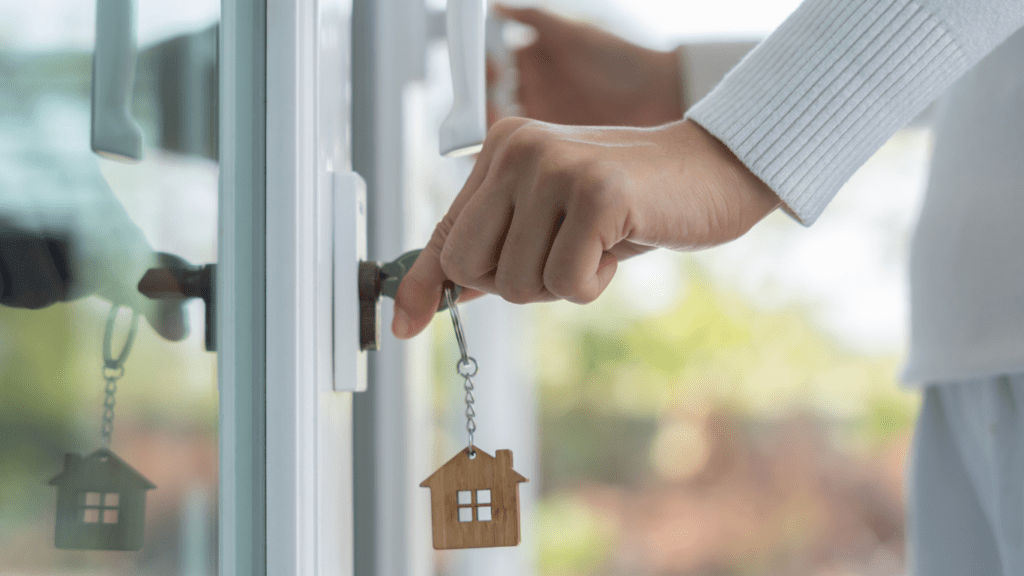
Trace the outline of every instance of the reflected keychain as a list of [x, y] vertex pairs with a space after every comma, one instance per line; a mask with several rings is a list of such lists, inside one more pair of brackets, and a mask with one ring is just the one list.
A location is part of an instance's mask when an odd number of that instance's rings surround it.
[[464, 381], [468, 441], [467, 446], [419, 485], [431, 489], [431, 508], [433, 543], [435, 549], [447, 549], [510, 546], [518, 545], [520, 540], [519, 483], [529, 481], [512, 469], [512, 451], [505, 449], [496, 451], [494, 457], [474, 446], [474, 434], [476, 430], [475, 385], [473, 379], [479, 370], [476, 360], [468, 355], [463, 327], [457, 306], [454, 286], [448, 283], [445, 287], [443, 296], [451, 315], [460, 356], [456, 364], [456, 372]]
[[143, 546], [145, 502], [146, 491], [156, 488], [153, 484], [110, 450], [118, 381], [125, 375], [124, 364], [135, 340], [138, 324], [138, 314], [133, 311], [128, 334], [119, 355], [115, 358], [112, 353], [112, 342], [119, 306], [113, 305], [107, 318], [103, 346], [103, 364], [102, 373], [105, 385], [101, 433], [103, 447], [85, 457], [75, 453], [65, 454], [65, 469], [50, 481], [58, 489], [55, 543], [57, 548], [66, 549], [113, 550], [136, 551]]

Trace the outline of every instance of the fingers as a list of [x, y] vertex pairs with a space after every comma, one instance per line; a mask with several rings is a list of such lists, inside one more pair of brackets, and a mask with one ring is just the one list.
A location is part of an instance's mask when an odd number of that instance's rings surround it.
[[179, 278], [171, 270], [176, 267], [181, 268], [191, 268], [190, 264], [180, 257], [166, 253], [158, 253], [146, 258], [147, 262], [143, 267], [150, 267], [130, 293], [131, 306], [142, 313], [152, 328], [164, 339], [175, 342], [183, 340], [189, 336], [190, 330], [186, 307], [186, 300], [180, 297], [184, 291]]
[[440, 265], [440, 251], [443, 246], [446, 233], [439, 224], [432, 237], [401, 283], [395, 298], [394, 315], [392, 323], [392, 331], [395, 336], [402, 339], [409, 338], [419, 333], [429, 324], [440, 302], [443, 284], [447, 279]]
[[[398, 289], [392, 330], [399, 338], [408, 338], [422, 331], [435, 315], [446, 280], [478, 291], [466, 293], [465, 300], [482, 292], [496, 292], [514, 304], [563, 298], [578, 303], [592, 302], [604, 291], [617, 269], [616, 245], [625, 240], [629, 210], [614, 171], [610, 172], [606, 161], [581, 160], [581, 154], [604, 153], [601, 147], [581, 146], [576, 131], [569, 135], [564, 128], [520, 119], [508, 119], [494, 125], [471, 175]], [[620, 251], [627, 256], [635, 249]]]
[[494, 272], [513, 214], [512, 206], [508, 199], [498, 188], [493, 177], [485, 179], [479, 192], [467, 203], [454, 223], [446, 240], [440, 256], [441, 265], [447, 277], [459, 285], [489, 292], [494, 292]]
[[511, 19], [534, 28], [542, 35], [556, 27], [564, 23], [564, 20], [545, 10], [534, 8], [523, 8], [513, 7], [500, 4], [494, 6], [494, 10], [504, 18]]
[[[432, 320], [440, 304], [444, 284], [448, 279], [440, 265], [439, 247], [443, 246], [443, 241], [439, 239], [444, 236], [443, 229], [439, 225], [428, 244], [403, 280], [396, 295], [392, 331], [395, 336], [402, 339], [410, 338], [420, 333]], [[458, 302], [470, 301], [484, 295], [484, 292], [464, 287], [459, 297]]]
[[160, 336], [169, 341], [176, 342], [181, 341], [188, 337], [190, 331], [184, 301], [180, 300], [163, 300], [145, 308], [145, 316], [149, 324]]
[[509, 302], [519, 304], [558, 299], [546, 289], [543, 280], [543, 272], [550, 248], [563, 219], [561, 207], [557, 205], [538, 206], [525, 203], [516, 207], [509, 230], [501, 250], [494, 281], [496, 292]]
[[[467, 182], [453, 202], [447, 213], [435, 229], [430, 240], [402, 282], [396, 295], [392, 332], [399, 338], [409, 338], [421, 332], [430, 322], [438, 307], [444, 282], [450, 279], [464, 286], [458, 279], [448, 277], [442, 267], [442, 253], [451, 232], [467, 204], [473, 199], [487, 175], [491, 160], [497, 147], [523, 121], [519, 119], [508, 119], [497, 123], [490, 131]], [[463, 293], [459, 300], [475, 297], [480, 294], [472, 291]], [[472, 235], [475, 231], [467, 229], [466, 234]]]
[[582, 211], [570, 213], [558, 231], [543, 269], [543, 281], [546, 288], [557, 297], [579, 304], [589, 303], [597, 299], [610, 282], [617, 268], [617, 257], [605, 249], [598, 233], [599, 229], [592, 214]]

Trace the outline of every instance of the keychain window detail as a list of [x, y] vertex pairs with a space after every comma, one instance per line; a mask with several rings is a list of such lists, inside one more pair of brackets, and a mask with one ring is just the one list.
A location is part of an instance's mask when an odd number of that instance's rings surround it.
[[[474, 519], [474, 507], [476, 511], [475, 518], [476, 521], [490, 521], [492, 517], [490, 503], [490, 489], [472, 491], [466, 490], [461, 490], [457, 492], [457, 501], [460, 506], [458, 516], [460, 522], [472, 522]], [[475, 491], [476, 501], [473, 501], [473, 495]]]
[[82, 518], [84, 523], [96, 523], [101, 521], [106, 524], [116, 524], [118, 520], [118, 510], [120, 498], [119, 493], [83, 492], [83, 509]]

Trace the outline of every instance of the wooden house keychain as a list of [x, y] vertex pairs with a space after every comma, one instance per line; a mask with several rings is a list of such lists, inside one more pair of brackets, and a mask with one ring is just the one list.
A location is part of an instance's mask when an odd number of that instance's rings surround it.
[[101, 372], [106, 383], [101, 432], [103, 447], [85, 457], [75, 453], [65, 454], [65, 469], [50, 481], [58, 489], [55, 543], [57, 548], [66, 549], [116, 550], [135, 551], [143, 546], [145, 502], [146, 491], [155, 488], [153, 484], [125, 462], [110, 449], [118, 380], [124, 376], [124, 364], [134, 342], [138, 323], [138, 314], [133, 312], [129, 331], [120, 354], [115, 358], [112, 353], [111, 344], [119, 306], [114, 305], [108, 315], [103, 344], [104, 364]]
[[433, 543], [434, 549], [447, 549], [510, 546], [519, 545], [520, 539], [519, 483], [529, 481], [513, 470], [511, 450], [497, 450], [494, 457], [474, 446], [474, 432], [476, 431], [474, 385], [473, 377], [478, 373], [477, 361], [468, 355], [464, 332], [451, 285], [446, 285], [444, 295], [453, 323], [460, 356], [456, 364], [456, 371], [464, 380], [468, 441], [467, 446], [419, 485], [431, 489], [431, 508]]

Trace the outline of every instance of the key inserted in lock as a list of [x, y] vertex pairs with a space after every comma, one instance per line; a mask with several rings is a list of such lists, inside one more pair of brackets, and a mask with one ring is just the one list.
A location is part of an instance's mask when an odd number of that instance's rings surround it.
[[[422, 250], [418, 249], [403, 254], [392, 262], [381, 264], [371, 261], [360, 262], [358, 276], [360, 304], [360, 345], [362, 350], [378, 350], [380, 343], [380, 300], [382, 295], [394, 299], [402, 280], [410, 269]], [[448, 306], [442, 297], [438, 310], [443, 312]], [[461, 287], [455, 286], [454, 295], [456, 299], [461, 292]]]

